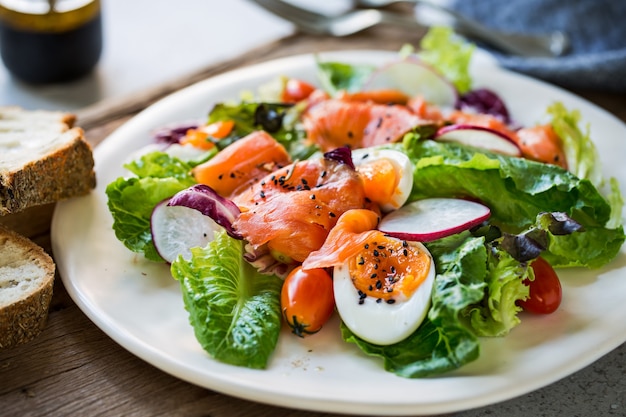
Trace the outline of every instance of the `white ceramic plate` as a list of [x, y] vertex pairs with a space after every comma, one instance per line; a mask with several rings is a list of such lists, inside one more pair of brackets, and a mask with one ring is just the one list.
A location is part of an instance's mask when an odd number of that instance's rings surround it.
[[[253, 370], [221, 364], [208, 357], [194, 338], [177, 284], [170, 276], [167, 266], [148, 262], [129, 251], [115, 238], [104, 192], [106, 185], [124, 173], [121, 164], [133, 150], [149, 143], [151, 130], [167, 124], [205, 117], [215, 102], [238, 98], [241, 91], [255, 89], [259, 84], [279, 75], [291, 75], [315, 82], [314, 58], [308, 55], [288, 58], [246, 68], [201, 82], [168, 97], [147, 109], [120, 128], [94, 150], [99, 185], [89, 196], [64, 202], [58, 205], [52, 224], [53, 248], [63, 282], [74, 300], [90, 319], [119, 344], [137, 356], [168, 373], [195, 384], [237, 397], [275, 405], [321, 411], [361, 414], [410, 415], [450, 412], [487, 405], [527, 393], [560, 379], [590, 364], [626, 340], [626, 250], [622, 251], [611, 265], [596, 271], [572, 270], [562, 274], [564, 301], [557, 313], [544, 317], [524, 316], [522, 324], [506, 337], [482, 341], [482, 353], [477, 361], [455, 372], [427, 379], [404, 379], [384, 371], [379, 360], [364, 356], [355, 346], [341, 342], [336, 318], [317, 335], [302, 340], [292, 336], [285, 330], [267, 370]], [[478, 61], [474, 67], [476, 86], [487, 86], [502, 94], [515, 118], [524, 124], [543, 120], [546, 106], [555, 99], [581, 111], [599, 148], [607, 175], [615, 176], [626, 186], [626, 165], [624, 161], [626, 126], [605, 111], [569, 93], [537, 81], [501, 70], [489, 63]], [[363, 52], [349, 51], [322, 55], [323, 59], [357, 62], [381, 63], [394, 56], [387, 52]]]

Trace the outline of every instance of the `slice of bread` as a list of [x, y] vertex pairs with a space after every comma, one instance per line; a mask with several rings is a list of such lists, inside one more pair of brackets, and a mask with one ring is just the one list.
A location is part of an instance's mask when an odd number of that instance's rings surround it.
[[16, 213], [28, 208], [86, 194], [95, 187], [94, 161], [91, 147], [85, 139], [83, 129], [73, 126], [75, 119], [74, 114], [50, 111], [30, 111], [17, 107], [0, 107], [0, 215]]
[[40, 247], [28, 239], [12, 231], [0, 226], [0, 349], [7, 348], [29, 341], [39, 334], [46, 323], [53, 290], [53, 286], [55, 274], [55, 264], [49, 255]]

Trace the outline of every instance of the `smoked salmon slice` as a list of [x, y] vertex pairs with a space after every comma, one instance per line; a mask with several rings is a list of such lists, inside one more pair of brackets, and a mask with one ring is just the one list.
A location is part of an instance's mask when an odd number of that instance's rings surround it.
[[320, 248], [329, 232], [343, 213], [350, 209], [366, 207], [367, 202], [361, 180], [356, 171], [347, 165], [340, 162], [323, 158], [297, 162], [280, 169], [265, 177], [233, 199], [243, 212], [232, 226], [251, 244], [257, 248], [267, 243], [275, 258], [301, 262], [313, 251]]
[[303, 269], [324, 268], [335, 266], [344, 263], [350, 256], [354, 256], [361, 250], [361, 246], [373, 236], [382, 235], [382, 232], [375, 230], [379, 222], [379, 216], [376, 212], [366, 209], [354, 209], [345, 212], [340, 218], [335, 226], [329, 234], [326, 240], [319, 250], [311, 253], [304, 261], [302, 265]]
[[192, 174], [198, 182], [209, 186], [223, 197], [230, 198], [246, 187], [275, 170], [291, 163], [290, 156], [284, 147], [265, 131], [255, 131], [231, 144], [205, 163], [199, 165], [192, 170]]
[[318, 145], [324, 152], [343, 146], [348, 146], [353, 149], [393, 143], [401, 139], [405, 133], [424, 123], [424, 120], [402, 105], [385, 105], [368, 102], [330, 99], [310, 107], [303, 115], [302, 121], [307, 134], [308, 140]]

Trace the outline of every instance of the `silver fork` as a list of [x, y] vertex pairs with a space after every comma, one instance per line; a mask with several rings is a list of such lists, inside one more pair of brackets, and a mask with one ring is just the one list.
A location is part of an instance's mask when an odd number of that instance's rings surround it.
[[534, 47], [545, 48], [549, 55], [545, 56], [561, 56], [569, 49], [569, 40], [567, 36], [564, 32], [556, 30], [545, 34], [527, 35], [517, 34], [509, 32], [503, 32], [490, 28], [486, 27], [480, 23], [461, 14], [454, 10], [439, 3], [428, 0], [352, 0], [352, 3], [356, 6], [364, 8], [380, 8], [399, 3], [403, 3], [426, 6], [444, 13], [452, 19], [454, 27], [457, 32], [477, 39], [503, 50], [505, 52], [511, 52], [515, 54], [515, 51], [507, 51], [508, 45], [513, 44], [515, 48], [519, 43], [530, 44]]
[[[255, 3], [278, 16], [290, 21], [300, 30], [306, 33], [318, 35], [328, 35], [340, 37], [351, 35], [381, 24], [401, 27], [409, 29], [425, 29], [425, 26], [420, 23], [412, 16], [376, 9], [362, 9], [352, 10], [339, 15], [329, 16], [301, 8], [280, 0], [251, 0]], [[567, 47], [567, 38], [560, 32], [544, 35], [527, 35], [511, 33], [505, 33], [482, 27], [483, 26], [475, 24], [466, 24], [455, 27], [457, 33], [483, 42], [499, 50], [510, 54], [528, 57], [551, 57], [558, 56], [564, 53]]]

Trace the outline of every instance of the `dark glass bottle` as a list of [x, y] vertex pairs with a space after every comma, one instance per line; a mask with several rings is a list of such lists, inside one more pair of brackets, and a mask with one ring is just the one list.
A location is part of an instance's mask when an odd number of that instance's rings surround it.
[[56, 83], [74, 80], [87, 74], [96, 66], [102, 51], [102, 25], [100, 0], [0, 0], [0, 54], [7, 69], [16, 77], [25, 82], [35, 84]]

